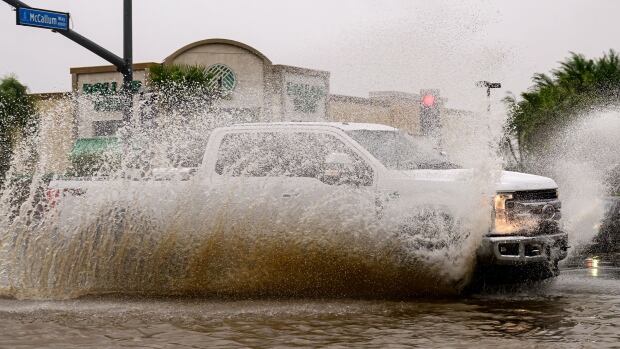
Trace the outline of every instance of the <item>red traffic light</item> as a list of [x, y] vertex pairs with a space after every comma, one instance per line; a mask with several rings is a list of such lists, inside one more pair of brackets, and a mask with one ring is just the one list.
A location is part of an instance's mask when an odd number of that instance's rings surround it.
[[428, 107], [433, 107], [435, 103], [435, 96], [431, 94], [428, 94], [423, 96], [422, 101], [421, 101], [423, 106]]

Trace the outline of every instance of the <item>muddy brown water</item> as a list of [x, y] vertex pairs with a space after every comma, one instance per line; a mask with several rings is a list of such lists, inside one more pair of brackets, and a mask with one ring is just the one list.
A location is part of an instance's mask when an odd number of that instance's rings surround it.
[[507, 348], [620, 348], [620, 268], [602, 267], [595, 269], [566, 269], [555, 281], [508, 290], [496, 288], [476, 294], [445, 299], [405, 300], [320, 300], [314, 299], [258, 300], [186, 299], [141, 299], [120, 297], [88, 298], [66, 301], [32, 301], [8, 299], [0, 299], [0, 348], [193, 348], [334, 347], [398, 348], [402, 347]]

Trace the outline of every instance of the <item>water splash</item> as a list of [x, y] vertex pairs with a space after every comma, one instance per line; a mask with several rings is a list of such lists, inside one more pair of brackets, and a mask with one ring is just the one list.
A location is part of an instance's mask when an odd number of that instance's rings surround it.
[[[475, 250], [489, 226], [490, 208], [489, 196], [499, 173], [499, 161], [487, 147], [495, 142], [484, 135], [468, 146], [481, 152], [467, 155], [476, 169], [474, 179], [457, 194], [448, 195], [441, 190], [420, 190], [420, 195], [378, 213], [375, 193], [344, 186], [319, 191], [301, 187], [300, 201], [289, 203], [284, 210], [267, 182], [241, 186], [237, 183], [223, 183], [214, 187], [207, 186], [208, 178], [199, 172], [189, 179], [173, 176], [167, 180], [155, 180], [153, 169], [199, 163], [207, 136], [214, 127], [246, 120], [247, 116], [206, 109], [202, 112], [167, 114], [157, 119], [155, 127], [131, 126], [119, 132], [124, 139], [125, 155], [120, 163], [106, 163], [94, 174], [96, 179], [83, 195], [65, 197], [53, 206], [45, 198], [45, 173], [56, 162], [41, 133], [18, 149], [24, 154], [38, 154], [38, 159], [28, 167], [33, 175], [24, 182], [7, 186], [3, 191], [0, 245], [0, 287], [2, 295], [21, 298], [71, 298], [89, 294], [119, 293], [163, 296], [168, 295], [230, 296], [235, 297], [282, 296], [344, 297], [355, 296], [379, 297], [448, 294], [458, 293], [467, 282], [475, 265]], [[23, 160], [16, 154], [10, 175], [19, 173]], [[21, 200], [15, 200], [16, 193], [23, 193]]]
[[562, 202], [562, 208], [564, 225], [574, 246], [579, 246], [589, 243], [597, 232], [596, 225], [602, 221], [605, 210], [605, 198], [613, 191], [611, 177], [620, 163], [620, 152], [616, 149], [620, 138], [620, 112], [611, 110], [605, 111], [595, 111], [589, 114], [578, 117], [570, 124], [558, 132], [556, 137], [550, 141], [548, 154], [536, 156], [533, 162], [533, 167], [539, 172], [554, 178], [560, 187], [560, 198]]

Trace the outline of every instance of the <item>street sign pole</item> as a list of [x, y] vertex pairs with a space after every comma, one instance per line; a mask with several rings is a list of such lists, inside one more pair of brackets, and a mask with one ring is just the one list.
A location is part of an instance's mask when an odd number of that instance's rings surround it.
[[16, 8], [16, 24], [49, 29], [64, 36], [116, 66], [118, 71], [123, 75], [123, 84], [125, 97], [124, 120], [125, 124], [129, 122], [131, 118], [133, 69], [132, 62], [132, 0], [124, 0], [124, 18], [123, 23], [124, 35], [123, 58], [120, 57], [87, 38], [69, 28], [69, 14], [67, 13], [45, 10], [33, 8], [19, 0], [1, 0]]
[[487, 112], [490, 113], [491, 109], [491, 97], [490, 99], [491, 93], [491, 89], [496, 88], [501, 88], [501, 83], [496, 82], [494, 83], [486, 81], [479, 81], [475, 83], [476, 87], [482, 87], [486, 88], [487, 102]]
[[123, 80], [125, 104], [123, 119], [125, 123], [129, 123], [131, 120], [133, 105], [133, 90], [132, 86], [133, 78], [133, 57], [132, 53], [133, 49], [132, 44], [132, 0], [124, 0], [123, 5], [123, 11], [124, 15], [123, 20], [123, 52], [124, 68], [121, 72], [123, 76]]

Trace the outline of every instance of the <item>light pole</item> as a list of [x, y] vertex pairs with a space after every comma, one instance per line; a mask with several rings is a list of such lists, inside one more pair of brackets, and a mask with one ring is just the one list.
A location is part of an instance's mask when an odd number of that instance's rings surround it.
[[[475, 84], [476, 87], [482, 87], [486, 88], [487, 102], [487, 113], [490, 114], [491, 108], [491, 101], [490, 97], [491, 93], [491, 89], [496, 88], [500, 88], [502, 87], [500, 82], [477, 81]], [[505, 142], [508, 146], [510, 152], [515, 161], [520, 169], [521, 165], [521, 154], [519, 151], [519, 157], [516, 156], [512, 143], [508, 135], [504, 135], [501, 142]], [[490, 125], [489, 130], [490, 132]]]
[[496, 88], [501, 88], [501, 83], [499, 82], [478, 81], [475, 84], [476, 87], [482, 87], [486, 88], [487, 102], [487, 112], [490, 113], [491, 109], [491, 101], [490, 97], [491, 93], [491, 89]]

